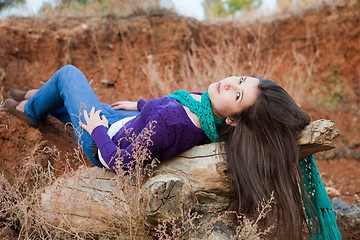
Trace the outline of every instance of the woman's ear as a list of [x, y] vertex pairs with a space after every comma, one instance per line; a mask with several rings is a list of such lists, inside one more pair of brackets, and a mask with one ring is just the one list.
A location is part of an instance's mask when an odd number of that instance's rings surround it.
[[236, 122], [233, 118], [229, 117], [228, 116], [225, 120], [225, 123], [228, 125], [235, 127], [236, 126]]

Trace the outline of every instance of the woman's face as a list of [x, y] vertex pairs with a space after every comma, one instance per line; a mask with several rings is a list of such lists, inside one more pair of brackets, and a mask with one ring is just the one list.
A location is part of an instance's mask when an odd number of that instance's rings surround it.
[[208, 91], [212, 106], [212, 110], [215, 115], [222, 119], [225, 119], [225, 122], [230, 125], [235, 126], [235, 120], [231, 117], [236, 113], [238, 113], [246, 109], [255, 103], [257, 97], [259, 92], [258, 86], [259, 84], [259, 79], [250, 77], [243, 77], [233, 76], [224, 79], [218, 82], [212, 84], [208, 87]]

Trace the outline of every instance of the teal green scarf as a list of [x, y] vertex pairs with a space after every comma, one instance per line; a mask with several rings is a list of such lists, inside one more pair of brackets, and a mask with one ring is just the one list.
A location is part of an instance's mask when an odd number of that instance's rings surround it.
[[[325, 188], [322, 181], [314, 159], [313, 155], [310, 156], [299, 161], [301, 172], [302, 174], [306, 192], [310, 199], [310, 202], [306, 200], [303, 191], [302, 193], [302, 197], [305, 208], [306, 215], [308, 224], [310, 229], [309, 239], [313, 239], [336, 240], [341, 239], [341, 235], [338, 229], [336, 221], [336, 217], [334, 212], [330, 201]], [[315, 234], [311, 228], [313, 223], [315, 227]]]
[[201, 97], [201, 102], [194, 99], [190, 94], [190, 93], [185, 90], [177, 90], [171, 95], [167, 95], [168, 97], [173, 98], [177, 101], [184, 106], [188, 107], [199, 119], [201, 126], [201, 128], [209, 139], [213, 142], [218, 141], [219, 135], [218, 137], [217, 129], [225, 123], [215, 115], [213, 113], [211, 108], [211, 104], [208, 92], [203, 93]]
[[[310, 156], [299, 161], [301, 171], [306, 193], [309, 197], [310, 203], [305, 197], [302, 191], [302, 199], [304, 204], [307, 221], [310, 228], [309, 239], [324, 240], [336, 240], [341, 239], [341, 235], [338, 229], [336, 221], [336, 217], [331, 204], [325, 188], [319, 174], [313, 154]], [[212, 113], [208, 92], [204, 93], [201, 98], [201, 102], [197, 101], [185, 90], [177, 90], [171, 95], [167, 95], [167, 96], [175, 99], [184, 106], [188, 107], [200, 120], [201, 128], [211, 141], [214, 142], [218, 140], [217, 128], [224, 124], [224, 122]], [[315, 228], [315, 234], [312, 228], [312, 224]]]

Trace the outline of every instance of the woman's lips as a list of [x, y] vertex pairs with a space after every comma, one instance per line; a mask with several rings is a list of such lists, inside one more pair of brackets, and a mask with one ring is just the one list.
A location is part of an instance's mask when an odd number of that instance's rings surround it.
[[219, 82], [218, 81], [217, 86], [218, 93], [220, 93], [220, 88], [221, 82]]

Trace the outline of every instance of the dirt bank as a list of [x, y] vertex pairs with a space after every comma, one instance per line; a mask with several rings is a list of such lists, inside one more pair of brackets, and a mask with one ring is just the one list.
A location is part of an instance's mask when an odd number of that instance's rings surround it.
[[[82, 18], [57, 18], [50, 19], [28, 18], [12, 18], [0, 20], [0, 71], [1, 97], [6, 99], [6, 92], [12, 88], [31, 89], [40, 87], [57, 69], [66, 64], [73, 64], [83, 71], [90, 81], [100, 100], [106, 103], [111, 103], [116, 100], [137, 100], [141, 98], [149, 99], [169, 93], [176, 89], [183, 89], [204, 91], [209, 83], [231, 75], [242, 75], [257, 76], [274, 80], [285, 88], [303, 108], [311, 114], [313, 120], [323, 118], [336, 120], [341, 134], [338, 148], [316, 156], [320, 159], [328, 159], [318, 163], [325, 184], [338, 190], [342, 198], [349, 203], [355, 203], [359, 192], [360, 180], [360, 86], [360, 69], [357, 65], [360, 61], [360, 0], [330, 6], [326, 5], [306, 10], [249, 22], [202, 22], [173, 15], [154, 14], [127, 19], [109, 18], [88, 19]], [[30, 128], [20, 121], [1, 112], [0, 117], [0, 164], [7, 178], [11, 181], [17, 169], [28, 159], [33, 159], [43, 165], [48, 167], [48, 159], [60, 175], [66, 164], [53, 159], [70, 159], [70, 165], [75, 167], [80, 163], [73, 163], [68, 154], [73, 154], [76, 143], [70, 127], [65, 128], [52, 119], [42, 124], [39, 129]], [[60, 152], [60, 156], [55, 155], [54, 151]]]

